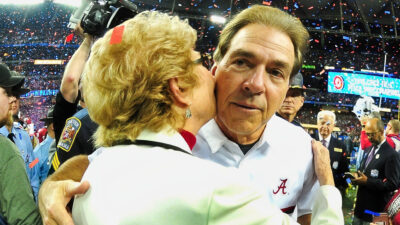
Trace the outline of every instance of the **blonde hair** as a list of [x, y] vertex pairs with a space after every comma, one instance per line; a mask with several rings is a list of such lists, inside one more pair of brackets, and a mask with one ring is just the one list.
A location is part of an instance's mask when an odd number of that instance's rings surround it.
[[304, 54], [306, 53], [308, 47], [309, 33], [303, 25], [300, 20], [279, 9], [268, 6], [256, 5], [242, 11], [233, 18], [225, 27], [222, 31], [216, 51], [214, 53], [214, 59], [216, 62], [220, 62], [229, 49], [232, 40], [238, 31], [247, 25], [252, 24], [259, 24], [275, 28], [283, 32], [289, 36], [294, 46], [295, 52], [295, 59], [293, 68], [291, 73], [291, 77], [298, 73], [301, 68], [303, 61]]
[[123, 23], [124, 29], [121, 43], [110, 44], [113, 30], [109, 31], [93, 45], [91, 54], [86, 65], [82, 83], [85, 100], [90, 116], [99, 126], [94, 136], [96, 146], [110, 146], [123, 140], [135, 140], [142, 130], [146, 128], [156, 132], [160, 130], [168, 124], [174, 129], [178, 129], [183, 126], [185, 119], [183, 113], [173, 106], [173, 100], [169, 88], [169, 79], [179, 77], [182, 81], [181, 88], [190, 90], [198, 84], [198, 77], [193, 72], [194, 64], [192, 60], [192, 53], [196, 40], [196, 32], [187, 22], [163, 13], [146, 11]]

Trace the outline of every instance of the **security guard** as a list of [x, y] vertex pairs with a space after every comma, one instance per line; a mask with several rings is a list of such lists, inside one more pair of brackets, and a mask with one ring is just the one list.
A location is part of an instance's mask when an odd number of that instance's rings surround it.
[[93, 140], [92, 141], [92, 137], [98, 126], [98, 125], [91, 120], [88, 113], [86, 107], [75, 114], [75, 115], [66, 120], [65, 125], [59, 140], [57, 144], [57, 150], [54, 155], [51, 168], [50, 167], [49, 175], [59, 168], [61, 164], [70, 158], [77, 155], [84, 154], [88, 155], [95, 151]]

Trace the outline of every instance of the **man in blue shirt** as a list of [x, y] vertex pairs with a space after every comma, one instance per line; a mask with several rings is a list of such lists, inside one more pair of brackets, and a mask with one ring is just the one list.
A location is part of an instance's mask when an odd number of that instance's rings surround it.
[[[4, 136], [9, 138], [16, 145], [19, 150], [23, 160], [25, 164], [27, 174], [32, 188], [36, 196], [39, 189], [39, 182], [38, 177], [34, 168], [35, 164], [33, 152], [33, 148], [31, 140], [28, 132], [24, 129], [20, 123], [9, 119], [4, 126], [0, 127], [0, 134]], [[20, 95], [24, 94], [23, 90], [19, 88], [18, 90], [14, 90], [10, 98], [11, 106], [15, 100], [16, 102]], [[21, 88], [25, 79], [24, 77], [18, 85]], [[11, 72], [12, 76], [16, 76], [20, 77], [18, 73], [12, 73]]]
[[[0, 191], [0, 224], [22, 224], [37, 225], [42, 224], [41, 218], [33, 197], [32, 190], [25, 170], [25, 166], [19, 150], [17, 148], [7, 137], [0, 134]], [[10, 109], [11, 96], [14, 95], [13, 90], [20, 87], [19, 83], [24, 77], [16, 77], [12, 76], [7, 66], [3, 64], [0, 64], [0, 126], [5, 125], [11, 116]]]
[[47, 177], [48, 172], [50, 165], [49, 161], [48, 159], [50, 146], [54, 140], [55, 136], [53, 122], [53, 113], [54, 107], [51, 107], [48, 111], [47, 116], [44, 118], [40, 119], [40, 121], [44, 121], [47, 128], [47, 135], [44, 141], [39, 144], [34, 150], [34, 156], [35, 160], [38, 159], [38, 164], [35, 166], [38, 176], [40, 186]]

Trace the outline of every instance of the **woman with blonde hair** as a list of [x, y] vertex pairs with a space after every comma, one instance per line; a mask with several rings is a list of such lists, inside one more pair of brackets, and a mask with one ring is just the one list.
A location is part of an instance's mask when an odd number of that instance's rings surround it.
[[[237, 169], [224, 167], [192, 156], [191, 151], [196, 141], [195, 135], [202, 125], [215, 116], [214, 79], [209, 71], [201, 65], [202, 59], [199, 53], [193, 50], [196, 39], [196, 31], [185, 21], [162, 13], [145, 11], [110, 31], [95, 43], [86, 67], [82, 85], [88, 110], [91, 118], [100, 125], [94, 136], [95, 142], [99, 149], [91, 155], [89, 165], [79, 165], [85, 173], [82, 180], [90, 182], [90, 187], [86, 193], [75, 198], [72, 213], [75, 224], [111, 225], [116, 224], [172, 224], [176, 225], [219, 224], [296, 224], [292, 219], [270, 203], [268, 199], [253, 188], [244, 175], [240, 175]], [[321, 192], [317, 199], [314, 223], [319, 225], [323, 218], [327, 224], [337, 224], [336, 215], [341, 212], [340, 206], [326, 200], [327, 195]], [[330, 171], [329, 152], [316, 151], [316, 157], [323, 163], [318, 165]], [[60, 171], [73, 165], [73, 158], [62, 165]], [[45, 215], [44, 219], [47, 224], [57, 224]], [[332, 175], [328, 172], [324, 177], [333, 181]], [[57, 181], [57, 172], [49, 178]], [[46, 194], [42, 188], [41, 193], [42, 198], [46, 198]], [[52, 190], [48, 184], [45, 190]], [[326, 221], [327, 217], [331, 218], [330, 223]], [[72, 179], [81, 180], [77, 177]]]

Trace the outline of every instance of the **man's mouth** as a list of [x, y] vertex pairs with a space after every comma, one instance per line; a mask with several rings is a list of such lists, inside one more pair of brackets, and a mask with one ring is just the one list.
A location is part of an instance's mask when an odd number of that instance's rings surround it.
[[258, 110], [259, 108], [253, 105], [246, 104], [234, 103], [233, 104], [235, 105], [242, 108], [252, 110]]

